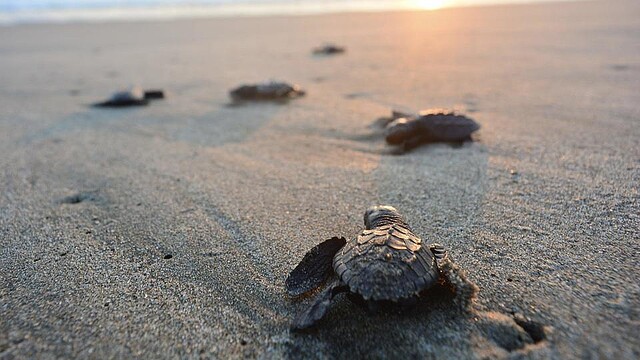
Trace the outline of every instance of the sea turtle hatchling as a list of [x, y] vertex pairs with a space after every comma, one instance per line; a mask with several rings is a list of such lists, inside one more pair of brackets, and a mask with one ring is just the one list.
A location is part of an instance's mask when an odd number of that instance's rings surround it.
[[422, 111], [417, 114], [411, 114], [398, 111], [392, 111], [391, 117], [387, 117], [380, 119], [377, 123], [385, 127], [385, 138], [387, 143], [391, 145], [400, 145], [404, 151], [411, 150], [422, 144], [436, 142], [459, 142], [470, 140], [471, 134], [479, 129], [480, 125], [472, 119], [450, 110], [440, 109], [432, 109]]
[[381, 205], [368, 208], [364, 214], [365, 229], [354, 238], [348, 241], [343, 237], [334, 237], [321, 243], [309, 251], [286, 279], [286, 289], [290, 296], [299, 296], [320, 287], [327, 279], [331, 278], [325, 289], [319, 293], [311, 305], [296, 317], [292, 324], [292, 329], [296, 330], [310, 327], [325, 315], [334, 296], [342, 292], [350, 293], [350, 298], [374, 311], [386, 305], [394, 305], [406, 306], [415, 303], [420, 293], [438, 284], [446, 285], [453, 289], [456, 295], [453, 301], [463, 308], [467, 308], [475, 295], [477, 288], [452, 261], [443, 247], [438, 244], [425, 245], [419, 237], [414, 234], [408, 224], [394, 207]]
[[346, 52], [346, 48], [344, 47], [333, 44], [326, 44], [324, 45], [313, 49], [313, 54], [316, 55], [332, 55], [341, 54]]
[[242, 101], [255, 101], [278, 100], [286, 100], [303, 96], [305, 95], [305, 91], [301, 89], [298, 85], [292, 85], [287, 83], [271, 81], [271, 82], [257, 84], [245, 85], [240, 86], [230, 91], [229, 94], [233, 101], [237, 102]]
[[163, 90], [156, 89], [150, 90], [144, 90], [137, 86], [133, 86], [129, 90], [119, 91], [115, 93], [107, 100], [92, 105], [96, 107], [119, 107], [142, 106], [148, 105], [150, 100], [164, 99], [165, 95]]

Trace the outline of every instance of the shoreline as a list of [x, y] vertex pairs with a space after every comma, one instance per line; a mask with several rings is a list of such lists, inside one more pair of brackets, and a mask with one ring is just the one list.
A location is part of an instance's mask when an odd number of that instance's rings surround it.
[[14, 13], [0, 12], [0, 28], [7, 27], [42, 25], [71, 25], [94, 24], [171, 22], [216, 19], [254, 18], [275, 17], [297, 17], [351, 14], [356, 15], [382, 13], [443, 11], [449, 9], [456, 9], [542, 5], [595, 1], [599, 0], [537, 0], [513, 0], [506, 2], [499, 0], [489, 0], [481, 4], [464, 4], [440, 7], [431, 9], [409, 4], [399, 7], [391, 4], [348, 6], [338, 4], [334, 7], [326, 7], [310, 6], [305, 7], [267, 4], [245, 5], [191, 6], [114, 8], [53, 10], [37, 11], [36, 16], [30, 11], [21, 11]]

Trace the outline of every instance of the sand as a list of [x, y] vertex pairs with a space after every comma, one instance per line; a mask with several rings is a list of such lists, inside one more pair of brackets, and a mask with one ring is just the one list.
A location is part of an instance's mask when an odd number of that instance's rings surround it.
[[[640, 4], [632, 0], [448, 9], [437, 11], [133, 23], [16, 26], [0, 28], [0, 319], [0, 358], [241, 358], [386, 358], [639, 358], [640, 263], [639, 259], [640, 99]], [[288, 332], [291, 318], [311, 301], [288, 299], [282, 282], [308, 249], [332, 235], [352, 236], [362, 228], [362, 211], [376, 202], [397, 206], [424, 241], [440, 241], [481, 290], [471, 311], [457, 311], [446, 293], [435, 294], [403, 313], [369, 315], [342, 296], [316, 330], [300, 334]], [[441, 144], [421, 148], [402, 156], [389, 155], [382, 138], [367, 126], [394, 106], [414, 110], [431, 107], [455, 107], [483, 124], [474, 141], [458, 147]], [[285, 105], [269, 104], [228, 107], [227, 90], [242, 83], [276, 78], [301, 84], [309, 95]], [[131, 83], [168, 91], [168, 98], [144, 108], [118, 110], [96, 109], [86, 106]], [[346, 55], [314, 58], [310, 49], [328, 41], [348, 47]], [[514, 314], [532, 322], [514, 322]]]

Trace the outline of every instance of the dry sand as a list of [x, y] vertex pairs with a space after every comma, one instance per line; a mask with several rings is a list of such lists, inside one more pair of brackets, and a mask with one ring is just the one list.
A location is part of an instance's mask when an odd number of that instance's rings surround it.
[[[0, 275], [0, 357], [163, 358], [188, 357], [489, 358], [638, 358], [640, 354], [639, 215], [640, 143], [640, 2], [605, 1], [440, 10], [429, 12], [220, 19], [175, 22], [11, 27], [0, 29]], [[330, 235], [353, 235], [360, 229], [364, 208], [375, 203], [392, 204], [403, 212], [420, 236], [444, 244], [481, 290], [473, 312], [458, 313], [445, 295], [435, 296], [403, 314], [368, 315], [342, 296], [316, 330], [301, 335], [288, 332], [289, 320], [310, 301], [294, 302], [284, 294], [283, 280], [307, 250]], [[457, 148], [446, 145], [426, 146], [404, 156], [388, 155], [380, 137], [372, 136], [368, 125], [394, 105], [406, 108], [455, 107], [468, 113], [483, 125], [476, 142]], [[285, 105], [226, 106], [228, 89], [241, 83], [271, 78], [296, 82], [308, 89], [308, 96]], [[133, 83], [169, 90], [169, 98], [146, 108], [119, 110], [92, 109], [85, 105]], [[530, 335], [512, 319], [516, 312], [544, 326], [547, 338], [532, 344]], [[309, 50], [327, 40], [349, 47], [346, 56], [314, 58]], [[60, 201], [80, 193], [78, 204]]]

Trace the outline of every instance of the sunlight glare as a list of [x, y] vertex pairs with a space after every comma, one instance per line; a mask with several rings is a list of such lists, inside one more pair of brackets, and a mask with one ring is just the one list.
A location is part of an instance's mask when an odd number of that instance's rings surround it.
[[444, 7], [448, 2], [449, 4], [450, 0], [411, 0], [412, 5], [413, 5], [418, 8], [426, 10], [433, 10], [438, 9]]

